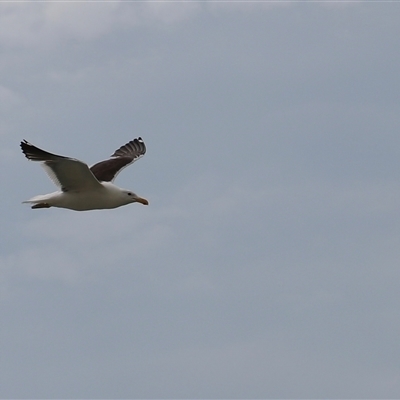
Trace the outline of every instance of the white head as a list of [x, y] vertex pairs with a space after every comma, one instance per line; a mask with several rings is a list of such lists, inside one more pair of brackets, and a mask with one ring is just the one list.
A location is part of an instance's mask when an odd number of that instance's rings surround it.
[[102, 186], [106, 188], [106, 193], [112, 193], [112, 196], [107, 196], [106, 202], [108, 202], [107, 207], [103, 208], [113, 208], [118, 207], [132, 203], [138, 202], [145, 205], [149, 204], [147, 200], [136, 195], [133, 191], [120, 188], [109, 182], [102, 182]]
[[126, 190], [122, 190], [123, 195], [124, 195], [126, 200], [126, 204], [137, 202], [138, 202], [144, 205], [149, 205], [148, 200], [145, 199], [140, 197], [133, 192], [131, 191]]

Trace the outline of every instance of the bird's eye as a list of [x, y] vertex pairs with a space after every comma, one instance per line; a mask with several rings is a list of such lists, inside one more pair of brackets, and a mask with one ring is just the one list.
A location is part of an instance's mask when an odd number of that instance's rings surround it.
[[132, 193], [130, 192], [126, 193], [129, 195], [127, 196], [132, 196]]

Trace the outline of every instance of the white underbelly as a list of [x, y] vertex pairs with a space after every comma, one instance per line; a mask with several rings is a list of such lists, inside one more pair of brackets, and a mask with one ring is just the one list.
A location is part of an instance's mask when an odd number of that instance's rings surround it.
[[99, 209], [110, 209], [118, 207], [122, 205], [121, 200], [117, 197], [110, 196], [106, 193], [102, 191], [98, 191], [94, 192], [66, 192], [58, 193], [58, 195], [53, 197], [52, 201], [48, 203], [55, 207], [64, 208], [80, 211]]

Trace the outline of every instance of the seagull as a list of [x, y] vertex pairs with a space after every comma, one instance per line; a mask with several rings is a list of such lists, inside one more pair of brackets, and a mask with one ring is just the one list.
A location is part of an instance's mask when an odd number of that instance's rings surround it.
[[39, 148], [24, 140], [20, 144], [23, 154], [30, 160], [40, 162], [52, 180], [61, 190], [44, 195], [39, 195], [23, 202], [32, 204], [31, 209], [57, 207], [80, 211], [100, 209], [111, 209], [132, 203], [137, 202], [148, 206], [148, 201], [131, 191], [119, 188], [112, 183], [120, 171], [140, 158], [146, 153], [146, 147], [141, 137], [130, 141], [118, 149], [106, 160], [97, 163], [90, 167], [85, 163], [76, 159], [50, 153]]

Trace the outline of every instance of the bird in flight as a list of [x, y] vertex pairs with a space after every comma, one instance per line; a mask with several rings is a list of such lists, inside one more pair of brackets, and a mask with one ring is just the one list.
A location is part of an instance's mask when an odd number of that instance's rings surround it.
[[85, 163], [76, 159], [50, 153], [39, 148], [24, 140], [20, 144], [23, 153], [30, 160], [40, 162], [54, 183], [59, 187], [58, 191], [44, 195], [39, 195], [23, 202], [32, 204], [32, 209], [56, 207], [80, 211], [99, 209], [110, 209], [137, 202], [148, 206], [148, 201], [131, 191], [119, 188], [112, 183], [120, 171], [140, 158], [146, 153], [146, 147], [143, 140], [139, 137], [123, 145], [112, 154], [109, 159], [99, 162], [90, 167]]

